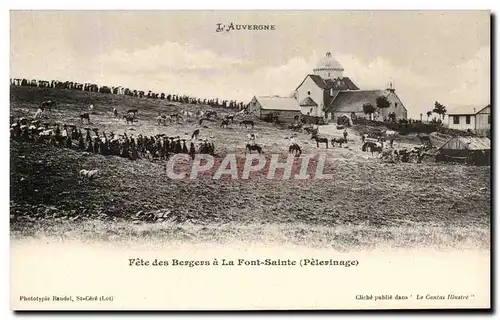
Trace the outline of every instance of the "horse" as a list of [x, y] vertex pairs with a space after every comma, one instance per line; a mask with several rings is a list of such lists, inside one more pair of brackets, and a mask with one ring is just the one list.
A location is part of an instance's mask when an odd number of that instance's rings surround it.
[[326, 144], [326, 148], [328, 148], [328, 139], [325, 137], [319, 137], [316, 135], [312, 135], [311, 140], [315, 140], [317, 143], [317, 147], [319, 147], [319, 143], [324, 143]]
[[138, 112], [138, 109], [134, 108], [135, 109], [130, 109], [126, 112], [129, 113], [133, 113], [134, 114], [134, 118]]
[[331, 143], [334, 148], [336, 142], [337, 143], [338, 143], [341, 148], [342, 146], [342, 144], [347, 142], [346, 141], [346, 140], [342, 138], [333, 138], [332, 140], [331, 138]]
[[223, 127], [227, 128], [228, 124], [229, 126], [229, 121], [227, 119], [223, 119], [221, 122], [220, 126], [221, 128]]
[[369, 142], [365, 142], [362, 147], [362, 151], [366, 151], [365, 152], [369, 150], [372, 154], [372, 157], [374, 152], [378, 152], [381, 153], [383, 149], [382, 145], [378, 142], [374, 142], [368, 141]]
[[127, 125], [128, 123], [133, 124], [135, 119], [135, 116], [129, 113], [130, 114], [123, 115], [123, 119], [125, 119]]
[[240, 128], [242, 125], [246, 125], [245, 126], [246, 129], [248, 124], [249, 125], [252, 127], [253, 130], [254, 126], [254, 121], [250, 120], [244, 120], [240, 122]]
[[83, 121], [85, 118], [88, 122], [89, 125], [90, 123], [90, 114], [88, 113], [81, 113], [79, 116], [81, 120], [82, 124], [83, 122]]
[[162, 125], [160, 124], [166, 125], [166, 122], [168, 119], [170, 123], [172, 120], [170, 116], [162, 115], [158, 115], [157, 117], [157, 121], [158, 125]]
[[172, 114], [170, 114], [170, 118], [172, 119], [175, 118], [177, 123], [178, 121], [179, 123], [179, 119], [182, 120], [183, 120], [183, 117], [176, 113]]
[[217, 112], [215, 111], [208, 111], [205, 113], [205, 117], [208, 118], [210, 118], [212, 116], [217, 117]]
[[298, 157], [301, 155], [301, 149], [299, 145], [295, 143], [294, 143], [289, 146], [289, 152], [290, 154], [294, 154], [297, 158]]
[[224, 119], [229, 121], [230, 119], [232, 124], [234, 121], [234, 119], [235, 115], [233, 114], [229, 114], [231, 115], [226, 115], [225, 114]]
[[303, 128], [304, 131], [312, 135], [317, 135], [318, 133], [318, 128], [308, 127]]
[[252, 153], [252, 150], [254, 150], [258, 151], [259, 154], [262, 154], [263, 153], [262, 148], [260, 145], [255, 145], [247, 144], [246, 147], [246, 151], [247, 149], [249, 153]]
[[55, 101], [49, 100], [48, 100], [41, 102], [40, 107], [40, 108], [43, 112], [44, 111], [46, 107], [49, 111], [52, 111], [52, 106], [56, 105], [55, 104]]

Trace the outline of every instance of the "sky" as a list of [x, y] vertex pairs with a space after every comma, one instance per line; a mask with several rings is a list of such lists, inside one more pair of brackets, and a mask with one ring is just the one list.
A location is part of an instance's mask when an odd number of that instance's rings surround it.
[[[236, 99], [248, 102], [255, 95], [290, 95], [313, 69], [319, 59], [329, 51], [345, 68], [344, 74], [362, 89], [385, 89], [391, 80], [411, 118], [418, 118], [433, 108], [435, 100], [444, 104], [448, 110], [464, 105], [484, 106], [490, 103], [490, 13], [486, 11], [142, 11], [10, 11], [10, 78], [54, 79], [94, 83], [111, 86], [123, 86], [141, 90], [192, 95], [204, 98]], [[217, 23], [238, 25], [251, 24], [275, 25], [275, 30], [235, 30], [216, 32]]]

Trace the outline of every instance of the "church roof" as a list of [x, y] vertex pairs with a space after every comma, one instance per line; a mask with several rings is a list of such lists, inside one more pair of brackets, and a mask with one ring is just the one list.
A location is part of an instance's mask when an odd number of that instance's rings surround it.
[[328, 110], [332, 112], [362, 112], [363, 110], [362, 106], [366, 103], [370, 103], [376, 108], [376, 99], [380, 96], [387, 96], [390, 92], [386, 90], [358, 90], [356, 91], [340, 91], [335, 98], [328, 107]]
[[340, 63], [332, 56], [330, 52], [327, 52], [326, 55], [319, 60], [316, 66], [317, 69], [327, 69], [344, 70], [344, 69]]
[[310, 97], [306, 97], [306, 98], [302, 100], [299, 104], [301, 106], [318, 106], [316, 102], [311, 98]]
[[256, 97], [256, 100], [259, 102], [262, 109], [271, 110], [275, 110], [296, 111], [301, 111], [300, 107], [296, 99], [292, 97], [279, 97], [273, 96], [275, 97]]
[[319, 76], [319, 75], [310, 74], [305, 77], [310, 77], [314, 81], [317, 86], [324, 90], [326, 89], [328, 90], [332, 89], [337, 90], [359, 90], [359, 89], [353, 82], [350, 78], [346, 77], [334, 79], [324, 79]]

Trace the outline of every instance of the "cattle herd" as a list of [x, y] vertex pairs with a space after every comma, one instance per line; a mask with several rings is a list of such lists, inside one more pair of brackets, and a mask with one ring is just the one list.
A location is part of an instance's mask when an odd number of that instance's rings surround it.
[[246, 106], [242, 101], [230, 100], [220, 100], [219, 98], [203, 99], [191, 96], [174, 94], [156, 93], [150, 90], [146, 93], [145, 91], [126, 88], [119, 86], [98, 86], [97, 84], [87, 83], [80, 83], [68, 81], [63, 81], [53, 80], [49, 81], [41, 80], [31, 80], [14, 78], [9, 80], [12, 86], [48, 88], [62, 89], [82, 91], [131, 96], [142, 98], [159, 99], [163, 99], [170, 101], [184, 103], [210, 105], [208, 106], [215, 107], [232, 108], [240, 110], [244, 109]]

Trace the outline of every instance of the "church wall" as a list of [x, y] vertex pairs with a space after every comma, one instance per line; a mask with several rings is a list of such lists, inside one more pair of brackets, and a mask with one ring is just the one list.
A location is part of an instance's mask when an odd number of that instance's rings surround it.
[[343, 78], [343, 72], [342, 70], [322, 69], [314, 69], [314, 73], [317, 75], [318, 75], [324, 79], [330, 79]]
[[300, 112], [298, 111], [284, 110], [280, 110], [262, 109], [259, 118], [264, 119], [267, 115], [272, 113], [273, 114], [277, 115], [279, 123], [280, 122], [292, 123], [295, 122], [295, 118], [296, 116], [300, 116]]
[[[314, 102], [318, 104], [318, 108], [312, 106], [314, 114], [309, 114], [312, 116], [321, 116], [320, 112], [322, 111], [324, 101], [323, 100], [323, 89], [317, 86], [315, 82], [308, 76], [302, 84], [297, 90], [296, 98], [299, 103], [307, 97], [309, 96]], [[311, 107], [301, 108], [303, 113], [306, 114], [308, 113]], [[310, 94], [307, 93], [310, 92]]]
[[387, 97], [387, 98], [390, 103], [390, 107], [378, 110], [381, 119], [379, 120], [383, 120], [384, 118], [388, 118], [388, 114], [392, 112], [396, 113], [396, 119], [407, 119], [407, 110], [405, 109], [403, 104], [395, 92], [391, 92]]
[[309, 113], [311, 115], [313, 115], [317, 113], [317, 107], [311, 106], [301, 106], [301, 113], [305, 115], [307, 115]]
[[368, 115], [361, 111], [362, 112], [336, 112], [330, 113], [331, 115], [331, 119], [335, 121], [339, 117], [344, 116], [344, 115], [352, 118], [353, 114], [356, 118], [363, 118], [370, 119], [370, 115]]
[[261, 114], [261, 106], [255, 96], [251, 101], [249, 107], [249, 114], [260, 118]]

